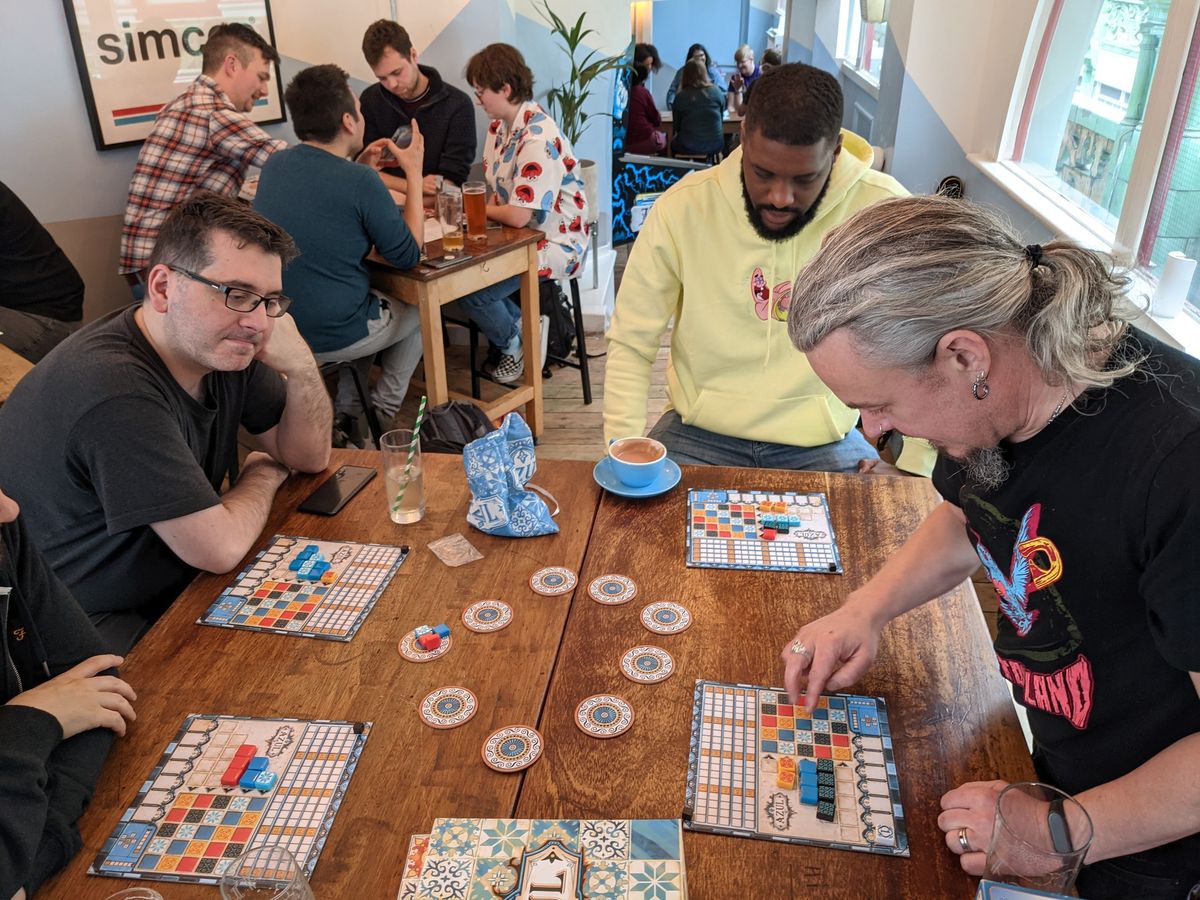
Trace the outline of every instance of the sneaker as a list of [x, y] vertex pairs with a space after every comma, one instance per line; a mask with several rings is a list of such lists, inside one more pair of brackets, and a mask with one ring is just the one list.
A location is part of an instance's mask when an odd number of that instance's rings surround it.
[[507, 353], [502, 353], [498, 363], [494, 366], [485, 366], [485, 373], [494, 381], [501, 384], [509, 384], [520, 379], [524, 373], [524, 363], [522, 350], [518, 348], [515, 356]]
[[353, 447], [361, 449], [363, 445], [361, 433], [359, 426], [358, 418], [347, 413], [338, 413], [335, 417], [332, 432], [332, 447], [337, 448]]

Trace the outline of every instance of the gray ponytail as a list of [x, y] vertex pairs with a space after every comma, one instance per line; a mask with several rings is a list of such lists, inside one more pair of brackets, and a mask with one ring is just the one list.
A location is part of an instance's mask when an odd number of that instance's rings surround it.
[[1130, 320], [1122, 300], [1126, 277], [1112, 271], [1103, 256], [1062, 240], [1026, 249], [1008, 222], [982, 206], [937, 196], [889, 199], [868, 208], [833, 230], [812, 262], [799, 274], [791, 297], [788, 332], [797, 349], [809, 351], [833, 331], [845, 326], [873, 365], [918, 369], [931, 361], [939, 338], [952, 330], [967, 329], [992, 338], [1005, 334], [1023, 337], [1028, 351], [1047, 383], [1102, 388], [1135, 371], [1140, 359], [1110, 359]]

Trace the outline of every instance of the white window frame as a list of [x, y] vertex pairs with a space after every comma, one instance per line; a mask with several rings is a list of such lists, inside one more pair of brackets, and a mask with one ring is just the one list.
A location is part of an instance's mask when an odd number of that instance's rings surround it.
[[837, 56], [843, 74], [867, 93], [877, 99], [879, 95], [879, 79], [867, 69], [862, 66], [866, 33], [866, 23], [862, 21], [859, 0], [840, 0], [841, 4], [838, 23]]
[[[1200, 8], [1200, 0], [1172, 0], [1150, 90], [1120, 216], [1114, 228], [1057, 193], [1012, 159], [1039, 53], [1048, 26], [1055, 0], [1039, 0], [1017, 75], [1000, 141], [995, 154], [969, 154], [967, 158], [1051, 231], [1112, 255], [1121, 266], [1134, 263], [1149, 211]], [[1200, 354], [1200, 324], [1185, 311], [1172, 320], [1155, 320], [1191, 352]], [[1152, 288], [1155, 278], [1141, 270], [1134, 275], [1144, 290]]]

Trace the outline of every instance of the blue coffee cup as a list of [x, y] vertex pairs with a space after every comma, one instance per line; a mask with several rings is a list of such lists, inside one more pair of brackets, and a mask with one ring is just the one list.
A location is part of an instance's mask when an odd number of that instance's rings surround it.
[[629, 437], [613, 441], [608, 448], [609, 464], [619, 481], [629, 487], [638, 488], [648, 486], [657, 479], [663, 470], [667, 456], [665, 446], [656, 440], [645, 437]]

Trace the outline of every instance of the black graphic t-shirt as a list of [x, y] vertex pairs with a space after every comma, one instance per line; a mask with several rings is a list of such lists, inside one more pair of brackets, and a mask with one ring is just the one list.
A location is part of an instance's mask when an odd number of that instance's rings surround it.
[[[997, 592], [999, 606], [996, 651], [1002, 674], [1013, 684], [1016, 699], [1027, 708], [1041, 777], [1073, 794], [1127, 774], [1176, 741], [1200, 730], [1200, 699], [1188, 673], [1200, 671], [1200, 475], [1200, 363], [1138, 331], [1131, 331], [1117, 351], [1147, 356], [1139, 371], [1104, 390], [1090, 391], [1029, 441], [1001, 445], [1012, 471], [1000, 489], [990, 492], [968, 481], [959, 464], [942, 457], [932, 476], [939, 492], [965, 512], [971, 540]], [[1199, 833], [1143, 855], [1168, 863], [1200, 860]]]

